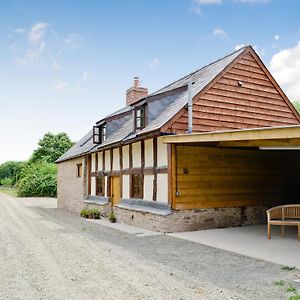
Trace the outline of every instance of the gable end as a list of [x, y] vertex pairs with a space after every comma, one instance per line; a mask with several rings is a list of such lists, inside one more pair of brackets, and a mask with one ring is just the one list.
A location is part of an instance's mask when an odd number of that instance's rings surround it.
[[[198, 94], [194, 97], [193, 104], [193, 132], [218, 131], [225, 130], [266, 127], [295, 125], [300, 124], [300, 116], [260, 59], [251, 47], [247, 47], [240, 55]], [[181, 133], [186, 133], [188, 120], [187, 110], [184, 108], [163, 128], [166, 132]]]

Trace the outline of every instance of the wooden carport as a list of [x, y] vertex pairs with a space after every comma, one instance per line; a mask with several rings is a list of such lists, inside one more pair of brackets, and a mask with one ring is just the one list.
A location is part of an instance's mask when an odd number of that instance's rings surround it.
[[293, 203], [299, 203], [298, 187], [300, 182], [300, 150], [300, 130], [300, 126], [277, 127], [200, 133], [164, 136], [164, 142], [170, 144], [171, 160], [169, 168], [169, 197], [173, 209], [178, 210], [210, 208], [249, 207], [269, 207], [280, 204]]

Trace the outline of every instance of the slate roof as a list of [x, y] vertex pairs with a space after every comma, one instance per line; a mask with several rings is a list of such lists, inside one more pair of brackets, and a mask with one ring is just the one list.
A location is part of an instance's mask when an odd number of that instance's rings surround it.
[[[121, 123], [122, 125], [109, 135], [105, 141], [100, 145], [93, 144], [92, 131], [91, 131], [86, 135], [68, 151], [57, 160], [58, 163], [84, 154], [94, 152], [104, 147], [120, 142], [125, 141], [150, 132], [157, 131], [183, 108], [187, 104], [188, 98], [188, 93], [187, 89], [180, 89], [181, 87], [185, 87], [191, 79], [193, 83], [192, 88], [192, 94], [193, 98], [197, 94], [221, 72], [240, 54], [244, 51], [246, 46], [214, 62], [199, 69], [164, 87], [144, 98], [140, 100], [137, 104], [148, 103], [148, 113], [149, 119], [145, 128], [138, 132], [133, 132], [133, 119], [131, 115], [129, 120], [126, 119]], [[134, 104], [133, 106], [127, 106], [108, 116], [104, 119], [96, 123], [101, 124], [106, 119], [126, 113], [130, 113], [134, 108]], [[171, 95], [167, 92], [174, 91]]]

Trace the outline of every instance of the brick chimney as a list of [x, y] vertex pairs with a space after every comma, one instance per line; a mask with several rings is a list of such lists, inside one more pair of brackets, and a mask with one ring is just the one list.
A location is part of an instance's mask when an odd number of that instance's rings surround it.
[[148, 89], [140, 86], [140, 82], [139, 77], [134, 77], [133, 86], [126, 91], [126, 105], [130, 105], [133, 104], [142, 98], [148, 96]]

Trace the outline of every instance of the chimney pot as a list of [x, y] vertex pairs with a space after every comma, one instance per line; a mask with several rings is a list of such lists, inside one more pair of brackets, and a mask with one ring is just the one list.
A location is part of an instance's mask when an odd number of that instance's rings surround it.
[[140, 82], [139, 77], [135, 76], [137, 77], [134, 77], [133, 87], [134, 86], [135, 87], [139, 87], [140, 86]]

